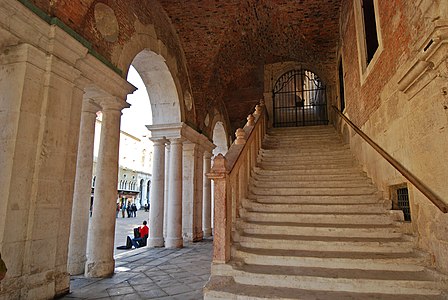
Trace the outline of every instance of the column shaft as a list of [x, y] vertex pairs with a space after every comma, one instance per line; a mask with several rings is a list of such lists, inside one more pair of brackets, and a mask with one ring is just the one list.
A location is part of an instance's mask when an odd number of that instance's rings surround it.
[[173, 139], [171, 142], [170, 156], [169, 177], [169, 190], [168, 209], [167, 232], [167, 237], [164, 245], [168, 248], [180, 248], [183, 246], [182, 233], [182, 143], [181, 139]]
[[203, 220], [203, 233], [204, 237], [208, 237], [212, 235], [211, 224], [211, 180], [205, 174], [210, 173], [211, 165], [211, 152], [205, 152], [203, 159], [203, 166], [204, 170], [203, 175], [203, 216], [202, 214]]
[[148, 246], [153, 247], [162, 247], [164, 243], [163, 235], [164, 213], [164, 194], [165, 186], [164, 188], [165, 180], [165, 140], [156, 140], [154, 144], [153, 169], [152, 174], [152, 187], [150, 193], [151, 202], [150, 209], [150, 218], [149, 223], [150, 233], [148, 242]]
[[112, 275], [114, 271], [114, 242], [116, 211], [117, 187], [118, 173], [119, 141], [121, 108], [115, 107], [108, 107], [108, 104], [103, 105], [103, 116], [101, 130], [101, 136], [98, 161], [97, 164], [97, 173], [94, 197], [92, 218], [89, 225], [89, 229], [87, 253], [87, 259], [85, 273], [86, 277], [106, 277]]
[[169, 183], [169, 170], [170, 150], [170, 146], [169, 141], [166, 145], [165, 150], [165, 179], [164, 184], [165, 182], [164, 190], [165, 194], [164, 195], [164, 216], [163, 231], [163, 235], [166, 239], [167, 234], [167, 230], [168, 210], [168, 199], [169, 195], [168, 191]]
[[83, 274], [86, 260], [86, 254], [87, 238], [89, 219], [89, 213], [91, 193], [91, 187], [93, 163], [93, 152], [96, 112], [101, 109], [89, 99], [84, 99], [82, 110], [80, 132], [78, 147], [77, 161], [75, 182], [73, 198], [72, 214], [69, 243], [68, 262], [68, 272], [72, 275], [76, 275]]

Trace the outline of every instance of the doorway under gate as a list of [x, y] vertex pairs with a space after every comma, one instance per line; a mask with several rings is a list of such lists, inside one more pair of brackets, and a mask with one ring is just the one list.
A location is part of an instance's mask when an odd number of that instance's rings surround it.
[[324, 84], [317, 75], [310, 71], [305, 69], [297, 69], [286, 72], [279, 78], [275, 84], [272, 92], [273, 96], [273, 123], [274, 127], [291, 127], [317, 125], [327, 125], [328, 123], [326, 93], [326, 89]]

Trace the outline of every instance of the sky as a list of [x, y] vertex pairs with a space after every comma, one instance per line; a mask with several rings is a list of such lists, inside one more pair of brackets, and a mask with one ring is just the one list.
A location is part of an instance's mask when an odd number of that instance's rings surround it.
[[133, 66], [131, 66], [129, 71], [127, 80], [138, 89], [132, 94], [129, 94], [126, 101], [132, 106], [123, 110], [123, 114], [121, 118], [121, 130], [140, 138], [145, 135], [149, 135], [149, 132], [145, 126], [152, 124], [152, 114], [148, 94], [145, 86], [140, 76]]

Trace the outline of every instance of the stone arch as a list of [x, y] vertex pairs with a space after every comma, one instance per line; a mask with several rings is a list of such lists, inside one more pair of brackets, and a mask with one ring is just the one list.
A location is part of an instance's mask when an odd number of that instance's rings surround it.
[[145, 49], [138, 53], [134, 59], [132, 64], [141, 77], [146, 87], [149, 96], [151, 107], [153, 124], [164, 124], [177, 123], [182, 122], [181, 103], [178, 91], [172, 75], [162, 56], [152, 51]]
[[[276, 68], [276, 70], [272, 75], [271, 81], [272, 79], [271, 85], [275, 84], [280, 77], [287, 72], [295, 69], [300, 68], [308, 70], [312, 72], [318, 76], [325, 84], [325, 85], [329, 85], [330, 83], [329, 78], [326, 76], [325, 72], [322, 71], [320, 67], [308, 62], [297, 62], [291, 61], [293, 62], [288, 62], [282, 63], [282, 65], [278, 68]], [[270, 86], [270, 89], [272, 89], [272, 86]]]
[[[131, 38], [122, 48], [116, 50], [112, 56], [112, 61], [116, 62], [117, 67], [126, 72], [122, 75], [126, 77], [131, 65], [137, 70], [146, 86], [151, 102], [153, 118], [153, 124], [165, 124], [182, 122], [186, 120], [186, 108], [185, 101], [193, 102], [188, 113], [193, 113], [195, 119], [194, 101], [191, 98], [192, 93], [189, 84], [181, 84], [180, 73], [187, 75], [186, 64], [182, 56], [177, 57], [170, 52], [167, 47], [157, 36], [153, 25], [141, 25], [136, 28], [137, 32]], [[168, 87], [171, 93], [163, 96], [160, 92], [164, 87]], [[158, 109], [161, 108], [162, 112], [170, 115], [167, 120], [161, 120], [162, 114]], [[163, 87], [157, 85], [161, 82], [164, 83]], [[183, 70], [178, 70], [180, 66]]]

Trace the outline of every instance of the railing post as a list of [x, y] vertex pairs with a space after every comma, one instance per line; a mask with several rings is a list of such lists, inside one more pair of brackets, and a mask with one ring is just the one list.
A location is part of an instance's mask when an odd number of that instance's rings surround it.
[[214, 181], [214, 240], [213, 263], [224, 264], [230, 260], [230, 246], [231, 224], [232, 219], [231, 210], [230, 195], [228, 195], [228, 183], [229, 179], [227, 167], [227, 160], [222, 154], [218, 154], [213, 161], [213, 166], [210, 173], [206, 175]]

